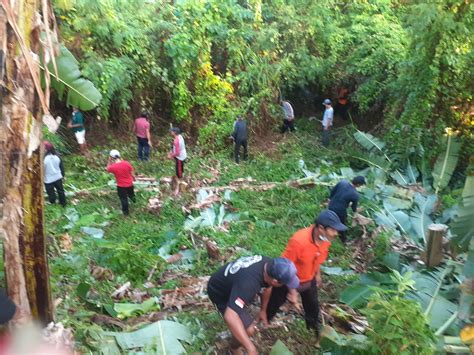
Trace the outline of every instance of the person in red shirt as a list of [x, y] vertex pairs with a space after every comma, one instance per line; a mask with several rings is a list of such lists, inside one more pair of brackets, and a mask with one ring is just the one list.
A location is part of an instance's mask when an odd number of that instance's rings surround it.
[[148, 119], [148, 112], [142, 112], [140, 116], [135, 120], [134, 125], [134, 131], [137, 137], [138, 149], [138, 159], [146, 161], [149, 159], [150, 149], [152, 146], [150, 132], [150, 123]]
[[285, 302], [287, 298], [293, 305], [298, 305], [297, 298], [297, 291], [301, 296], [306, 324], [308, 329], [314, 329], [319, 338], [319, 316], [320, 310], [318, 296], [318, 289], [321, 285], [321, 279], [320, 266], [327, 258], [330, 245], [332, 240], [337, 237], [338, 232], [346, 231], [347, 227], [342, 223], [335, 212], [328, 210], [323, 210], [316, 219], [314, 224], [298, 231], [291, 238], [281, 256], [292, 261], [296, 267], [300, 285], [297, 289], [290, 289], [284, 286], [280, 288], [274, 288], [263, 292], [271, 292], [268, 302], [262, 306], [259, 318], [267, 326], [269, 321], [273, 318], [280, 308]]
[[134, 172], [132, 165], [126, 160], [122, 160], [119, 151], [114, 149], [110, 151], [107, 167], [107, 172], [114, 174], [116, 181], [117, 185], [117, 189], [118, 195], [120, 199], [122, 210], [124, 215], [129, 215], [129, 208], [128, 199], [135, 203], [135, 198], [133, 181], [135, 179], [133, 174]]

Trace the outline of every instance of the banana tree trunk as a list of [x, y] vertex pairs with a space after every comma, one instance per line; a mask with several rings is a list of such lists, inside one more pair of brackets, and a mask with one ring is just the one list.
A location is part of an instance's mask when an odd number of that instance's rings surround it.
[[0, 71], [1, 75], [0, 128], [0, 181], [0, 236], [3, 242], [5, 275], [9, 297], [27, 314], [44, 322], [50, 322], [53, 318], [53, 309], [51, 300], [44, 228], [43, 200], [42, 153], [40, 148], [41, 132], [41, 105], [34, 79], [38, 80], [38, 68], [34, 61], [28, 61], [26, 56], [39, 51], [39, 30], [36, 26], [36, 16], [40, 2], [31, 0], [21, 1], [1, 0], [0, 13]]

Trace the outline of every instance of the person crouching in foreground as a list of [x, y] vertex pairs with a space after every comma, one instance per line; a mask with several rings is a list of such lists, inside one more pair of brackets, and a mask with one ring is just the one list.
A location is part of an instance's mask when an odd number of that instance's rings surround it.
[[[250, 338], [254, 333], [256, 322], [249, 313], [247, 307], [252, 301], [262, 288], [270, 289], [274, 287], [280, 287], [284, 285], [289, 289], [293, 289], [299, 287], [299, 281], [296, 275], [296, 267], [290, 260], [283, 258], [272, 259], [264, 256], [256, 255], [242, 258], [225, 265], [213, 274], [210, 279], [207, 287], [208, 295], [210, 299], [222, 315], [232, 335], [231, 346], [231, 354], [240, 354], [243, 346], [247, 355], [254, 355], [259, 353]], [[262, 304], [267, 303], [269, 294], [264, 292], [262, 299]]]

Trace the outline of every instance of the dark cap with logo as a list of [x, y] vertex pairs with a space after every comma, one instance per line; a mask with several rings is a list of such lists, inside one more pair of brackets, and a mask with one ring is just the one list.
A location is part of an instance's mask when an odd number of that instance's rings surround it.
[[325, 227], [330, 227], [340, 232], [346, 231], [349, 228], [342, 223], [341, 223], [340, 219], [337, 214], [333, 211], [329, 210], [323, 210], [318, 216], [315, 221], [316, 226], [317, 225], [319, 224], [324, 226]]
[[172, 127], [169, 131], [174, 133], [176, 134], [180, 134], [181, 132], [180, 128], [176, 127]]
[[267, 272], [269, 276], [275, 279], [280, 283], [286, 285], [288, 288], [295, 289], [299, 287], [299, 280], [297, 276], [296, 277], [297, 272], [296, 268], [292, 261], [288, 259], [279, 257], [274, 259], [269, 263], [267, 268]]

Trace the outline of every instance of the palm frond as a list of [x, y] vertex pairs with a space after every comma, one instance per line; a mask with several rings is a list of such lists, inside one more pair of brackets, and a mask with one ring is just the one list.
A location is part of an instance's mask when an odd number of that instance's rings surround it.
[[470, 174], [466, 179], [465, 185], [463, 190], [462, 199], [457, 215], [451, 225], [451, 232], [454, 236], [452, 240], [460, 250], [465, 251], [468, 249], [470, 243], [474, 236], [474, 176]]
[[461, 143], [457, 137], [453, 135], [447, 135], [445, 138], [446, 144], [446, 148], [444, 152], [439, 156], [435, 164], [432, 175], [434, 180], [433, 186], [437, 195], [439, 191], [447, 186], [450, 180], [457, 163], [459, 156], [459, 152], [461, 147]]
[[383, 149], [385, 145], [385, 143], [379, 139], [368, 133], [367, 133], [357, 130], [354, 134], [354, 136], [358, 143], [363, 146], [363, 147], [369, 151], [373, 151], [377, 150], [384, 154]]

